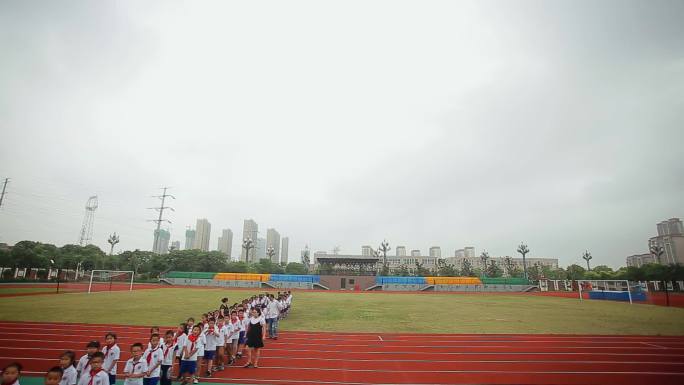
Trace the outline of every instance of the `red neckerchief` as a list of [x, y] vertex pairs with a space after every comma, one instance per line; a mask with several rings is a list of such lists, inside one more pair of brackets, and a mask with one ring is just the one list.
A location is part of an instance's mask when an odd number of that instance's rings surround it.
[[183, 332], [179, 333], [181, 334], [177, 333], [174, 335], [173, 344], [176, 345], [179, 337], [186, 334], [184, 333], [186, 332]]
[[149, 351], [149, 353], [146, 358], [147, 363], [148, 367], [150, 366], [153, 354], [159, 349], [159, 343], [156, 348], [152, 350]]
[[188, 340], [192, 341], [191, 342], [191, 347], [190, 351], [191, 353], [193, 349], [194, 351], [195, 346], [195, 342], [196, 342], [199, 336], [194, 336], [196, 335], [192, 334], [188, 336]]
[[90, 373], [91, 378], [90, 379], [88, 383], [88, 385], [93, 385], [93, 381], [95, 377], [102, 369], [97, 369], [99, 370], [91, 370]]
[[17, 383], [18, 379], [13, 380], [15, 381], [9, 382], [4, 382], [3, 380], [2, 385], [12, 385]]
[[[165, 344], [165, 348], [163, 350], [163, 354], [164, 360], [166, 359], [168, 352], [172, 350], [170, 346], [166, 345]], [[175, 346], [175, 342], [174, 340], [173, 346]]]

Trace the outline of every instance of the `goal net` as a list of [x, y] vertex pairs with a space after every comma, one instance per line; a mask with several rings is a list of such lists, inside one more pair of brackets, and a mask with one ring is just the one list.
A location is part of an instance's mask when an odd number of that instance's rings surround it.
[[585, 298], [602, 300], [627, 301], [631, 304], [635, 301], [643, 301], [647, 298], [638, 283], [630, 284], [629, 280], [577, 280], [580, 301]]
[[103, 270], [91, 270], [88, 288], [88, 293], [94, 292], [111, 291], [121, 291], [125, 290], [129, 291], [133, 289], [134, 271]]

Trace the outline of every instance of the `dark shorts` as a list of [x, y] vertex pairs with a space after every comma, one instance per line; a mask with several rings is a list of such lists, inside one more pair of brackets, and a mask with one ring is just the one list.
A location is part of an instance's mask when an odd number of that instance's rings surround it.
[[182, 374], [188, 373], [191, 374], [195, 374], [197, 366], [197, 362], [195, 361], [190, 361], [182, 360], [180, 366], [180, 370], [178, 371]]
[[241, 331], [239, 334], [239, 344], [245, 344], [246, 342], [246, 333], [245, 331]]
[[209, 360], [213, 360], [215, 357], [216, 351], [214, 350], [205, 350], [203, 355], [204, 359]]
[[108, 374], [109, 378], [110, 385], [114, 385], [116, 382], [116, 375]]
[[151, 378], [143, 378], [143, 385], [157, 385], [159, 381], [160, 378], [158, 377], [153, 377]]

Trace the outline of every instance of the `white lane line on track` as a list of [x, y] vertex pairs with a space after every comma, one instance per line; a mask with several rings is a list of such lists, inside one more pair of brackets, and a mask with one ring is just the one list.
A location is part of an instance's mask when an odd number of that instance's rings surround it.
[[670, 348], [666, 347], [650, 343], [645, 342], [641, 342], [642, 344], [654, 347], [661, 349], [668, 349]]
[[[441, 360], [397, 360], [399, 359], [385, 360], [355, 359], [343, 358], [319, 358], [309, 357], [305, 358], [299, 357], [275, 356], [261, 356], [260, 360], [268, 359], [279, 360], [326, 361], [364, 362], [404, 362], [419, 363], [423, 362], [436, 363], [488, 363], [492, 364], [501, 363], [511, 364], [512, 363], [529, 363], [552, 364], [626, 364], [649, 365], [657, 364], [668, 365], [684, 365], [684, 362], [645, 361], [598, 361], [594, 360], [588, 361], [560, 361], [538, 360], [461, 360], [457, 361]], [[27, 357], [4, 357], [0, 356], [0, 359], [8, 359], [34, 361], [55, 361], [55, 358]], [[267, 369], [270, 366], [259, 366]], [[232, 368], [239, 368], [239, 366], [233, 366]]]
[[[530, 340], [503, 341], [497, 340], [471, 340], [469, 341], [457, 341], [465, 344], [450, 345], [442, 343], [438, 346], [432, 345], [419, 345], [401, 344], [395, 345], [387, 344], [386, 347], [411, 348], [415, 347], [422, 348], [447, 348], [470, 347], [516, 347], [516, 345], [485, 345], [492, 343], [523, 343], [530, 344], [537, 343], [542, 344], [570, 342], [585, 344], [619, 344], [623, 345], [627, 344], [642, 344], [653, 347], [664, 349], [665, 347], [642, 341], [591, 341], [587, 340], [579, 341]], [[62, 334], [4, 332], [2, 335], [52, 336], [67, 337], [81, 337], [100, 338], [95, 335], [89, 336], [85, 336], [82, 334]], [[370, 342], [368, 343], [347, 344], [343, 343], [332, 344], [328, 343], [320, 344], [308, 343], [309, 346], [317, 345], [324, 346], [351, 347], [375, 346], [376, 344]], [[281, 340], [273, 344], [281, 346], [294, 345], [302, 345], [298, 343]], [[136, 337], [125, 337], [122, 335], [118, 335], [120, 340], [148, 338], [137, 333]], [[0, 338], [0, 341], [37, 341], [32, 339], [15, 338], [11, 339], [4, 339]], [[669, 347], [669, 349], [684, 349], [684, 346], [680, 347]], [[379, 340], [388, 343], [393, 341], [384, 340], [378, 335]], [[684, 341], [680, 342], [667, 342], [674, 344], [680, 344], [684, 345]], [[66, 342], [51, 339], [46, 342]], [[604, 346], [607, 348], [612, 348], [617, 346]], [[79, 342], [86, 343], [85, 339]], [[479, 343], [484, 344], [479, 346], [475, 345]], [[641, 348], [639, 345], [632, 348]], [[600, 347], [586, 347], [589, 348], [602, 348]], [[567, 348], [579, 348], [576, 346]], [[311, 338], [306, 340], [310, 342]], [[620, 346], [619, 348], [624, 348], [624, 346]]]
[[[477, 355], [501, 355], [505, 356], [518, 355], [566, 355], [571, 356], [575, 355], [608, 356], [647, 356], [670, 357], [684, 357], [684, 354], [670, 353], [611, 353], [601, 352], [597, 353], [591, 352], [506, 352], [496, 351], [494, 352], [448, 352], [426, 353], [419, 353], [422, 355], [426, 354], [445, 355], [462, 355], [466, 356]], [[333, 353], [345, 353], [345, 351], [339, 351], [304, 349], [281, 349], [264, 347], [262, 352], [300, 352]], [[24, 347], [23, 347], [2, 347], [0, 351], [7, 350], [45, 350], [63, 352], [65, 348]], [[372, 354], [383, 355], [392, 354], [403, 355], [410, 354], [415, 355], [415, 352], [399, 352], [385, 351], [383, 352], [375, 351], [356, 352], [362, 354]], [[296, 357], [284, 356], [281, 358], [306, 359], [308, 357]], [[381, 361], [411, 361], [409, 360], [398, 360], [391, 359], [387, 360], [378, 360]], [[274, 356], [266, 356], [262, 354], [262, 358], [276, 357]], [[630, 362], [628, 361], [617, 361], [620, 362]], [[346, 358], [344, 360], [354, 360]]]
[[[49, 325], [62, 327], [53, 330], [62, 331], [66, 328], [71, 328], [76, 326], [95, 327], [103, 328], [91, 331], [95, 332], [105, 332], [111, 329], [123, 329], [127, 330], [136, 329], [140, 329], [140, 333], [147, 333], [150, 327], [135, 325], [106, 325], [90, 324], [68, 323], [39, 323], [0, 321], [0, 328], [4, 325], [10, 325], [14, 331], [18, 327], [23, 327], [31, 325], [35, 325], [41, 330], [51, 330], [44, 327]], [[593, 340], [598, 339], [617, 339], [621, 340], [630, 339], [646, 339], [662, 341], [667, 339], [677, 341], [684, 342], [684, 339], [673, 336], [616, 336], [594, 335], [582, 335], [578, 336], [568, 335], [542, 335], [537, 336], [533, 335], [522, 335], [526, 338], [533, 339], [537, 337], [562, 341], [569, 339], [585, 338]], [[482, 338], [483, 334], [397, 334], [400, 338], [410, 338], [423, 339], [430, 336], [466, 338]], [[301, 338], [311, 340], [306, 336], [312, 336], [331, 335], [327, 332], [313, 333], [290, 331], [282, 331], [281, 333], [285, 335], [299, 335], [303, 337], [289, 337], [292, 338]], [[484, 334], [488, 337], [501, 342], [498, 337], [506, 341], [521, 341], [514, 338], [521, 335], [515, 334], [509, 334], [505, 335], [497, 334]], [[373, 333], [363, 333], [359, 334], [349, 333], [335, 333], [335, 338], [325, 338], [320, 340], [339, 340], [339, 337], [353, 336], [372, 337]], [[176, 326], [165, 326], [161, 329], [169, 328], [174, 330]], [[79, 329], [83, 331], [88, 329]]]
[[[474, 346], [471, 344], [466, 344], [462, 345], [445, 345], [441, 346], [429, 345], [401, 345], [397, 346], [385, 345], [386, 348], [400, 348], [413, 349], [417, 348], [424, 349], [465, 348], [522, 348], [518, 345], [486, 345]], [[568, 349], [642, 349], [653, 350], [655, 347], [643, 346], [559, 346], [547, 346], [546, 348]], [[21, 340], [0, 338], [0, 341], [29, 342], [39, 342], [43, 344], [47, 342], [56, 343], [79, 343], [83, 344], [87, 342], [85, 341], [55, 340], [46, 341], [41, 339], [35, 340], [23, 339]], [[364, 347], [374, 347], [378, 344], [325, 344], [318, 346], [339, 347], [349, 347], [353, 348]], [[301, 346], [301, 344], [294, 344], [278, 343], [276, 346], [290, 345]], [[670, 350], [684, 350], [684, 347], [677, 347], [675, 348], [667, 348]], [[348, 352], [345, 350], [338, 350], [341, 352]], [[309, 346], [315, 346], [315, 344], [309, 344]], [[545, 348], [544, 346], [537, 348]], [[430, 353], [429, 351], [424, 353]], [[282, 350], [287, 350], [283, 348]]]
[[[441, 373], [445, 374], [454, 373], [493, 373], [516, 374], [637, 374], [660, 375], [669, 375], [684, 376], [684, 372], [664, 372], [642, 371], [561, 371], [556, 370], [544, 371], [543, 370], [529, 371], [493, 370], [408, 370], [372, 369], [360, 369], [338, 368], [291, 367], [273, 366], [261, 366], [260, 364], [259, 369], [293, 370], [298, 371], [302, 370], [319, 371], [365, 372], [394, 373]], [[50, 359], [34, 358], [28, 358], [24, 360], [36, 360], [41, 361]], [[0, 357], [0, 359], [6, 359], [9, 357]], [[214, 377], [218, 379], [226, 380], [224, 378]]]

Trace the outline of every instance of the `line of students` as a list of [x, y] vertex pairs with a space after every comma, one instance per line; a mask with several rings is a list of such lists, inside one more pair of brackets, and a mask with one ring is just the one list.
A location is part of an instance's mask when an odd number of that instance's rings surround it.
[[[261, 349], [266, 338], [277, 339], [278, 320], [288, 316], [292, 301], [292, 294], [288, 291], [275, 296], [270, 293], [254, 296], [228, 307], [228, 298], [223, 298], [219, 309], [203, 314], [200, 323], [195, 325], [194, 318], [189, 318], [186, 323], [181, 323], [176, 331], [166, 330], [162, 340], [158, 327], [152, 327], [149, 341], [146, 348], [140, 343], [135, 343], [130, 346], [131, 358], [126, 362], [122, 375], [125, 385], [171, 385], [174, 362], [178, 363], [178, 379], [182, 384], [197, 383], [202, 367], [206, 369], [204, 375], [210, 377], [214, 371], [220, 371], [241, 359], [246, 348], [248, 358], [244, 368], [257, 368]], [[60, 364], [48, 370], [45, 376], [45, 385], [116, 385], [118, 363], [121, 353], [115, 332], [105, 334], [105, 346], [101, 348], [100, 341], [91, 341], [86, 346], [86, 353], [76, 362], [74, 351], [65, 351], [60, 357]], [[22, 366], [18, 363], [11, 363], [2, 370], [2, 385], [18, 385]]]

